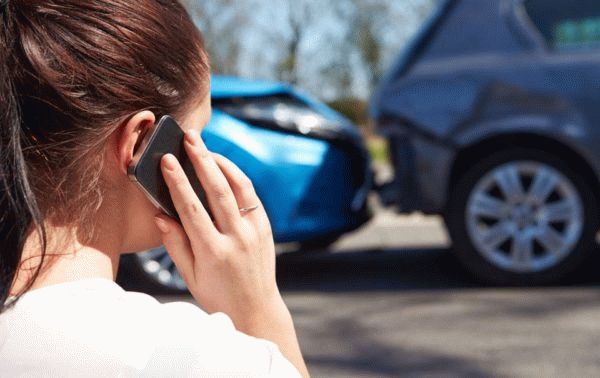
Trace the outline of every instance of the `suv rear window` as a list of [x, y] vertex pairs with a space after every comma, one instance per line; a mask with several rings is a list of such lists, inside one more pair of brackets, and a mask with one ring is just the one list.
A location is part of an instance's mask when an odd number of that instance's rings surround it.
[[595, 49], [600, 50], [600, 0], [525, 0], [524, 5], [530, 18], [552, 48], [559, 50], [586, 50]]

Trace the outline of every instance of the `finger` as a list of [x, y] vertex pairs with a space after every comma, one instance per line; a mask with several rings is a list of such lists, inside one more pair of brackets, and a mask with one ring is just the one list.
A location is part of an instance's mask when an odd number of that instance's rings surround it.
[[215, 242], [217, 231], [210, 217], [192, 187], [183, 169], [175, 157], [171, 154], [167, 154], [161, 158], [161, 169], [166, 182], [175, 207], [185, 230], [192, 244], [201, 248]]
[[257, 229], [265, 231], [270, 234], [272, 230], [268, 215], [262, 203], [255, 190], [251, 180], [247, 176], [237, 165], [222, 155], [214, 154], [215, 160], [230, 183], [238, 202], [240, 208], [250, 208], [258, 205], [258, 208], [249, 212], [242, 214], [243, 218], [248, 219], [254, 224]]
[[218, 166], [222, 171], [230, 186], [231, 187], [237, 202], [239, 208], [251, 208], [262, 203], [257, 195], [252, 182], [244, 172], [236, 165], [231, 161], [222, 155], [213, 152], [212, 154]]
[[227, 234], [238, 231], [241, 225], [241, 217], [233, 191], [225, 177], [217, 165], [214, 159], [207, 149], [196, 130], [190, 130], [186, 133], [184, 145], [198, 177], [206, 193], [207, 200], [218, 227], [222, 232]]
[[189, 240], [183, 228], [175, 220], [163, 215], [156, 215], [154, 220], [161, 233], [163, 243], [166, 249], [186, 283], [193, 283], [194, 273], [193, 269], [195, 260], [192, 248]]

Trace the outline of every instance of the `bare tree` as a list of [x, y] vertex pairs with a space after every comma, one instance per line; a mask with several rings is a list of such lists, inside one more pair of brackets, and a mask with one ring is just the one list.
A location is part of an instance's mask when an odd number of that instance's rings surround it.
[[343, 97], [368, 96], [385, 71], [425, 19], [439, 0], [289, 0], [269, 2], [262, 0], [183, 0], [205, 36], [205, 41], [210, 54], [214, 72], [218, 73], [276, 79], [304, 87], [319, 95], [330, 99]]
[[381, 59], [382, 42], [377, 33], [378, 22], [389, 14], [389, 10], [388, 5], [380, 1], [355, 0], [354, 5], [356, 8], [354, 41], [356, 45], [356, 49], [360, 53], [366, 72], [368, 78], [369, 90], [373, 88], [382, 75]]
[[352, 89], [355, 74], [353, 64], [354, 47], [352, 42], [354, 30], [351, 20], [353, 16], [354, 12], [352, 0], [338, 0], [327, 4], [330, 7], [332, 19], [340, 23], [337, 29], [338, 35], [333, 37], [329, 35], [325, 37], [329, 44], [325, 50], [329, 56], [328, 62], [319, 70], [320, 83], [326, 83], [335, 93], [334, 97], [338, 97], [342, 98], [351, 96]]
[[298, 63], [300, 55], [300, 48], [305, 36], [306, 30], [310, 26], [312, 15], [311, 8], [307, 2], [303, 0], [298, 0], [294, 1], [290, 0], [287, 3], [287, 20], [290, 31], [290, 36], [284, 49], [285, 53], [283, 58], [278, 67], [277, 75], [279, 79], [293, 84], [297, 84], [299, 80], [298, 75]]
[[239, 58], [242, 48], [240, 35], [247, 25], [249, 21], [248, 17], [249, 13], [245, 11], [245, 2], [237, 0], [222, 0], [202, 1], [186, 0], [186, 4], [196, 23], [205, 36], [205, 44], [211, 58], [211, 63], [213, 71], [217, 73], [235, 75], [238, 71]]

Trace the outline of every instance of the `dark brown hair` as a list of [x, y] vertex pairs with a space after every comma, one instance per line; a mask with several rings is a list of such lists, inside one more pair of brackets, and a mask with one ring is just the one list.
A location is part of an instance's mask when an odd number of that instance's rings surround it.
[[47, 219], [59, 220], [65, 224], [92, 225], [93, 216], [102, 203], [103, 193], [100, 173], [103, 161], [103, 148], [108, 137], [124, 122], [135, 113], [146, 109], [151, 110], [159, 117], [164, 114], [180, 115], [209, 93], [209, 66], [201, 36], [183, 6], [175, 0], [0, 0], [0, 313], [21, 262], [25, 240], [30, 232], [37, 232], [42, 242], [42, 262], [18, 297], [31, 288], [40, 271], [46, 251], [47, 240], [44, 224]]

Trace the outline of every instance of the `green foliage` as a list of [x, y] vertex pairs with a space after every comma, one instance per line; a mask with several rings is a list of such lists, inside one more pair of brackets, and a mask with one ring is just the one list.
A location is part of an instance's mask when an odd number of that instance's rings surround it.
[[332, 101], [328, 103], [330, 107], [339, 112], [349, 119], [354, 123], [360, 126], [366, 126], [368, 122], [368, 105], [367, 101], [358, 98], [354, 98], [344, 98]]
[[388, 161], [390, 156], [387, 142], [384, 139], [376, 137], [370, 137], [366, 139], [367, 148], [372, 160], [376, 163]]

